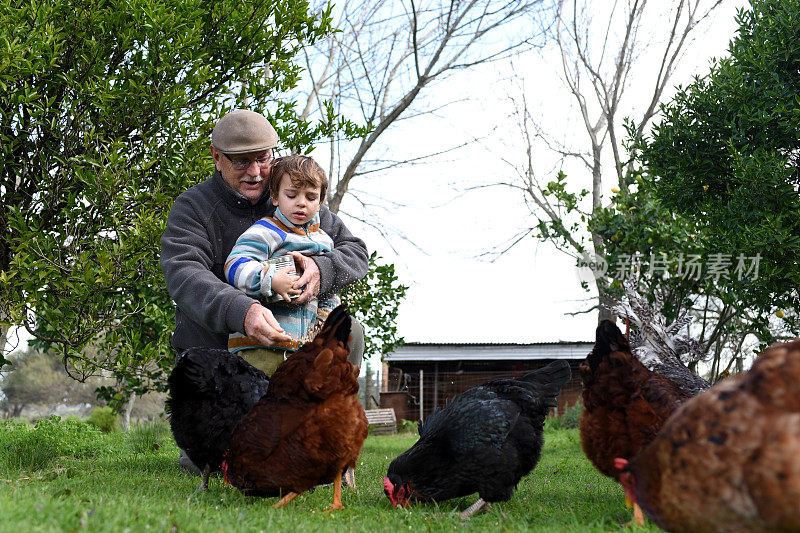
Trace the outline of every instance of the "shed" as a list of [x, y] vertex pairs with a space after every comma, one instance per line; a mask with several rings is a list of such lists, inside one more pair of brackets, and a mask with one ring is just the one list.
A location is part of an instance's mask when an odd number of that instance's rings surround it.
[[506, 343], [419, 343], [411, 342], [386, 355], [381, 395], [381, 407], [394, 409], [398, 419], [418, 420], [427, 416], [437, 407], [442, 407], [453, 397], [468, 389], [492, 379], [518, 377], [558, 359], [568, 360], [573, 376], [564, 386], [559, 397], [559, 410], [575, 403], [580, 398], [581, 384], [577, 371], [578, 366], [593, 347], [593, 342], [578, 341], [572, 342], [562, 341], [558, 342], [522, 344]]

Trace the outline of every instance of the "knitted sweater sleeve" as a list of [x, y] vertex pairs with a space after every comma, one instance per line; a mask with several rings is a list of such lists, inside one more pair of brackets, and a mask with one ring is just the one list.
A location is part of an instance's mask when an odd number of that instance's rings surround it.
[[229, 333], [235, 331], [243, 331], [245, 317], [248, 309], [255, 301], [240, 290], [219, 279], [212, 271], [214, 263], [212, 238], [207, 228], [208, 209], [197, 208], [190, 197], [181, 194], [175, 201], [169, 215], [166, 228], [161, 240], [161, 265], [169, 293], [176, 304], [188, 317], [208, 330], [217, 333]]
[[269, 259], [282, 244], [283, 239], [278, 229], [273, 226], [268, 220], [262, 219], [248, 229], [238, 238], [225, 263], [225, 277], [228, 282], [251, 296], [257, 297], [262, 295], [268, 297], [272, 295], [271, 281], [276, 269], [274, 265], [266, 266], [260, 262]]
[[335, 249], [326, 253], [312, 256], [320, 271], [320, 296], [327, 296], [364, 277], [368, 270], [368, 253], [364, 241], [352, 235], [340, 218], [329, 210], [326, 206], [322, 206], [319, 213], [320, 217], [320, 226], [333, 240]]

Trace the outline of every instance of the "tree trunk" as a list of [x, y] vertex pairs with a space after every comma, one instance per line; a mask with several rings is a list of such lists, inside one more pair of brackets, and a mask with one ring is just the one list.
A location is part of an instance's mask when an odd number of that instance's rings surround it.
[[601, 292], [601, 285], [602, 284], [598, 283], [598, 291], [599, 295], [598, 300], [599, 307], [598, 308], [598, 323], [606, 319], [612, 320], [612, 321], [616, 319], [616, 315], [608, 308], [613, 305], [613, 301], [603, 292]]
[[132, 393], [126, 405], [123, 417], [123, 428], [126, 432], [130, 430], [130, 424], [131, 414], [135, 403], [136, 397], [136, 393]]
[[[4, 323], [0, 323], [0, 361], [2, 360], [4, 355], [6, 355], [6, 347], [8, 336], [10, 330], [10, 326]], [[0, 315], [0, 322], [5, 322], [3, 319], [6, 317]]]
[[365, 366], [365, 376], [364, 384], [365, 382], [364, 399], [364, 403], [365, 409], [371, 409], [370, 404], [372, 392], [372, 382], [371, 384], [372, 377], [370, 367], [368, 362]]

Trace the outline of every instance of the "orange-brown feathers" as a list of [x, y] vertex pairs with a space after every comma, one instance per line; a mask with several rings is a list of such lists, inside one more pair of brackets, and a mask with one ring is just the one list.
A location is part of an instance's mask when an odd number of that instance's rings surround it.
[[233, 485], [247, 493], [264, 496], [275, 496], [289, 492], [301, 493], [317, 485], [330, 482], [347, 467], [354, 467], [367, 433], [367, 423], [364, 411], [357, 398], [359, 369], [347, 360], [349, 352], [346, 344], [350, 329], [350, 317], [341, 305], [332, 312], [317, 337], [289, 357], [273, 374], [267, 394], [235, 428], [228, 456], [228, 475]]
[[601, 473], [618, 480], [619, 472], [614, 463], [615, 458], [632, 458], [653, 439], [668, 417], [688, 396], [667, 378], [649, 370], [633, 356], [627, 340], [613, 322], [605, 320], [597, 327], [595, 347], [579, 368], [583, 384], [582, 396], [584, 408], [580, 421], [581, 445], [587, 457]]
[[673, 531], [727, 531], [731, 532], [800, 531], [800, 515], [796, 512], [800, 498], [800, 340], [768, 348], [755, 362], [749, 372], [731, 377], [686, 402], [673, 415], [652, 443], [627, 465], [620, 465], [631, 485], [628, 489], [648, 516], [663, 528]]

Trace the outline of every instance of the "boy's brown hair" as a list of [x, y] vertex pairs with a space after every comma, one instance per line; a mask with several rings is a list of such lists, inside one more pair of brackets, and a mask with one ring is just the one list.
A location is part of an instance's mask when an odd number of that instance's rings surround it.
[[305, 187], [320, 187], [320, 197], [321, 201], [325, 201], [328, 183], [326, 175], [323, 169], [311, 157], [302, 155], [291, 155], [275, 159], [272, 166], [269, 185], [271, 198], [277, 199], [280, 187], [281, 179], [284, 174], [288, 175], [293, 186], [298, 188]]

